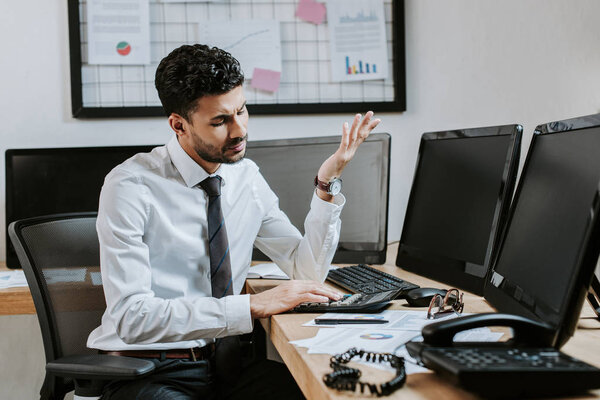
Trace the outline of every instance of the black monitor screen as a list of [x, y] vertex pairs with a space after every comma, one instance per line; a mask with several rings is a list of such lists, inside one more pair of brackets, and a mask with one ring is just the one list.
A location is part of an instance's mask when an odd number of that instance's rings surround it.
[[[572, 294], [580, 295], [576, 287], [583, 273], [588, 286], [596, 263], [591, 266], [582, 265], [583, 256], [591, 249], [587, 247], [594, 221], [594, 207], [600, 179], [600, 126], [549, 133], [543, 133], [540, 127], [534, 136], [520, 181], [506, 234], [490, 276], [490, 284], [486, 288], [486, 296], [499, 311], [513, 312], [540, 319], [557, 327], [570, 324], [564, 322], [568, 314], [578, 318], [579, 309], [567, 308], [573, 305]], [[594, 242], [593, 247], [597, 248], [600, 244]]]
[[410, 270], [477, 293], [481, 293], [495, 243], [513, 189], [519, 156], [520, 126], [511, 126], [476, 128], [458, 131], [440, 132], [424, 134], [420, 144], [418, 161], [400, 242], [397, 265]]
[[[130, 146], [125, 147], [62, 148], [50, 149], [12, 149], [6, 151], [6, 228], [13, 221], [31, 217], [59, 213], [87, 211], [97, 211], [100, 191], [105, 177], [112, 168], [137, 153], [150, 151], [154, 146]], [[6, 238], [7, 266], [11, 268], [20, 267], [16, 255], [7, 234]]]

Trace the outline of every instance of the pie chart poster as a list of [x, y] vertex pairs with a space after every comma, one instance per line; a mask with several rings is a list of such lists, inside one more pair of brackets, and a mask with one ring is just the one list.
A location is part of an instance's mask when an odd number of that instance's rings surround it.
[[88, 53], [88, 64], [117, 65], [142, 65], [150, 63], [149, 7], [148, 0], [88, 0], [86, 13], [87, 21]]

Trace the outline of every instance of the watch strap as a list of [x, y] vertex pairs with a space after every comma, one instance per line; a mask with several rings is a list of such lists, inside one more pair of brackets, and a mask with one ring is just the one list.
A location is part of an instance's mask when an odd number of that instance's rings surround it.
[[330, 182], [324, 182], [318, 179], [318, 175], [316, 175], [314, 181], [314, 185], [321, 190], [325, 192], [329, 193], [330, 189]]
[[335, 177], [329, 182], [324, 182], [320, 180], [319, 181], [318, 175], [316, 175], [314, 181], [314, 185], [321, 190], [331, 195], [334, 195], [338, 193], [332, 193], [331, 187], [333, 183], [339, 182], [341, 185], [341, 179], [339, 178], [335, 178]]

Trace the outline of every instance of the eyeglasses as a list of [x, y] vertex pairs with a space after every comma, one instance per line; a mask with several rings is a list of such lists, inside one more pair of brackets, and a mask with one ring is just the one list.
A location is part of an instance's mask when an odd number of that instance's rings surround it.
[[435, 319], [453, 313], [460, 314], [463, 310], [464, 306], [463, 297], [463, 293], [461, 293], [455, 288], [449, 289], [444, 297], [438, 294], [435, 295], [431, 300], [427, 313], [427, 319]]

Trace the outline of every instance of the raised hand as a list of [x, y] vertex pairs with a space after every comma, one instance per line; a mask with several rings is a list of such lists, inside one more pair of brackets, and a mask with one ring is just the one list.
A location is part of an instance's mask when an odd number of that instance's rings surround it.
[[[381, 121], [380, 119], [373, 119], [374, 112], [368, 111], [363, 118], [361, 114], [356, 114], [351, 127], [346, 121], [343, 125], [342, 137], [340, 145], [336, 152], [327, 159], [321, 166], [318, 172], [318, 179], [324, 182], [328, 182], [337, 177], [341, 176], [343, 170], [348, 163], [354, 156], [358, 148]], [[332, 197], [319, 189], [317, 192], [322, 199], [330, 201]]]

